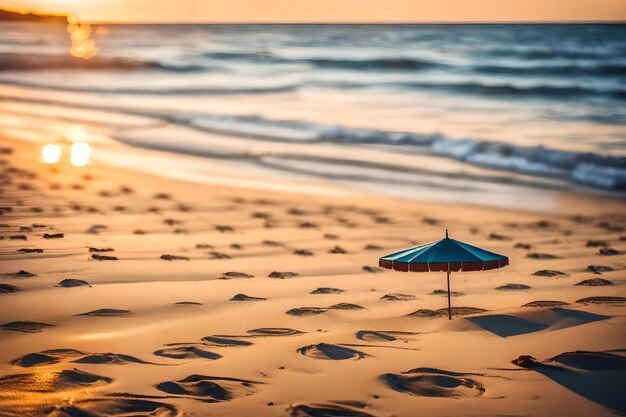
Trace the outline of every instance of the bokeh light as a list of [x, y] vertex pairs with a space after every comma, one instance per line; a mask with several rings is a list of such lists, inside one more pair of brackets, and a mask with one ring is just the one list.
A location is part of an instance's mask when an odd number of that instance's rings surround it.
[[71, 53], [74, 57], [85, 59], [89, 59], [93, 57], [97, 54], [98, 50], [93, 39], [91, 39], [92, 29], [89, 23], [81, 23], [78, 17], [74, 15], [67, 16], [67, 31], [70, 35], [71, 43], [72, 41]]
[[62, 152], [60, 146], [53, 144], [48, 144], [42, 147], [41, 156], [43, 161], [48, 164], [54, 164], [60, 161]]
[[87, 140], [88, 134], [85, 128], [81, 125], [73, 125], [68, 129], [66, 137], [69, 141], [74, 142], [83, 142]]
[[71, 164], [77, 167], [85, 166], [89, 163], [90, 155], [90, 147], [87, 143], [83, 142], [77, 142], [72, 145], [71, 150]]

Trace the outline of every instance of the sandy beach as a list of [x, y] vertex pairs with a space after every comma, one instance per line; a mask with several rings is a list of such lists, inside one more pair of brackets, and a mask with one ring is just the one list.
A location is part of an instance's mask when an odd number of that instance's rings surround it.
[[[318, 194], [315, 182], [294, 183], [292, 187], [249, 187], [235, 171], [226, 184], [200, 184], [122, 168], [96, 160], [81, 168], [40, 164], [38, 144], [2, 137], [0, 207], [0, 416], [361, 416], [606, 416], [626, 413], [626, 293], [623, 288], [626, 259], [626, 206], [622, 201], [561, 193], [549, 213], [395, 199], [317, 186], [327, 192]], [[509, 256], [510, 266], [498, 270], [452, 274], [454, 319], [447, 320], [444, 273], [405, 274], [378, 268], [378, 257], [407, 247], [441, 239], [447, 228], [453, 238]], [[178, 155], [180, 163], [193, 165], [194, 157]], [[148, 155], [167, 157], [165, 152], [145, 151]]]

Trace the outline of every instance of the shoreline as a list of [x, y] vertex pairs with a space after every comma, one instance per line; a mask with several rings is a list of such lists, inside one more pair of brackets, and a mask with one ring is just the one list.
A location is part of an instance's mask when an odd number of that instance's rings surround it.
[[[77, 118], [71, 119], [55, 116], [57, 110], [49, 115], [40, 112], [45, 109], [54, 110], [54, 106], [34, 105], [35, 112], [7, 114], [6, 119], [23, 120], [14, 126], [9, 125], [3, 128], [3, 135], [36, 143], [56, 142], [78, 122], [87, 129], [92, 148], [93, 159], [114, 166], [155, 175], [199, 183], [248, 187], [281, 191], [315, 193], [323, 195], [328, 193], [398, 199], [420, 203], [428, 201], [434, 204], [460, 204], [536, 212], [578, 212], [593, 213], [596, 206], [618, 212], [626, 205], [626, 201], [598, 190], [588, 189], [582, 193], [561, 189], [557, 185], [543, 184], [531, 176], [471, 166], [456, 168], [459, 162], [439, 156], [441, 168], [429, 168], [423, 172], [386, 172], [383, 177], [383, 164], [378, 173], [374, 164], [380, 153], [396, 158], [402, 166], [425, 164], [437, 167], [437, 161], [430, 161], [431, 156], [408, 153], [404, 156], [396, 149], [390, 149], [387, 155], [385, 147], [362, 148], [359, 153], [344, 161], [339, 160], [341, 153], [352, 152], [351, 147], [340, 144], [293, 144], [260, 141], [250, 138], [222, 135], [218, 133], [198, 132], [166, 124], [155, 128], [150, 120], [144, 116], [109, 113], [105, 110], [81, 110]], [[212, 141], [214, 148], [210, 157], [187, 154], [169, 150], [177, 145], [164, 142], [161, 150], [154, 144], [133, 143], [137, 131], [139, 136], [189, 134], [190, 146], [203, 146], [203, 142]], [[108, 115], [114, 114], [120, 124], [109, 128], [103, 120]], [[333, 163], [337, 163], [346, 173], [335, 177], [332, 171]], [[467, 180], [460, 174], [447, 174], [459, 169], [470, 172]], [[33, 130], [29, 123], [36, 120], [43, 121]], [[497, 180], [507, 176], [514, 178], [509, 183]], [[294, 164], [304, 165], [304, 171], [290, 167]], [[129, 138], [110, 138], [114, 136], [129, 134]], [[388, 186], [395, 177], [400, 183]], [[290, 155], [291, 146], [299, 153]], [[577, 202], [575, 208], [570, 205], [573, 200]], [[143, 159], [146, 163], [136, 164]]]

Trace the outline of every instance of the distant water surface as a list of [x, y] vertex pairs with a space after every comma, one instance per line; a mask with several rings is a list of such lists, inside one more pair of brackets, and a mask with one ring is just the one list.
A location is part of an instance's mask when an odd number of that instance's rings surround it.
[[[166, 140], [162, 131], [119, 132], [116, 138], [133, 145], [208, 156], [216, 156], [214, 135], [249, 138], [256, 143], [284, 143], [282, 153], [270, 152], [258, 160], [276, 170], [297, 171], [300, 175], [348, 177], [353, 181], [395, 183], [401, 169], [405, 186], [421, 175], [468, 181], [502, 181], [508, 173], [525, 186], [554, 187], [586, 192], [603, 192], [623, 197], [626, 186], [626, 25], [243, 25], [117, 25], [93, 28], [99, 55], [87, 64], [77, 62], [68, 55], [69, 41], [64, 28], [21, 24], [0, 25], [0, 85], [3, 99], [7, 99], [6, 86], [17, 86], [40, 90], [48, 103], [58, 107], [77, 106], [155, 118], [178, 132]], [[299, 147], [284, 151], [289, 144], [341, 144], [346, 154], [327, 155]], [[361, 151], [380, 152], [380, 157], [353, 159]]]

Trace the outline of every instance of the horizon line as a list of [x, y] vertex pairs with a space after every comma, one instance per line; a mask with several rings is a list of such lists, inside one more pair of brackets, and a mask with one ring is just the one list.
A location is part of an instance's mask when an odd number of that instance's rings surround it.
[[[93, 24], [110, 25], [355, 25], [470, 25], [493, 25], [504, 24], [511, 25], [536, 24], [540, 25], [545, 24], [560, 24], [564, 25], [573, 24], [626, 24], [626, 19], [591, 19], [569, 20], [429, 20], [420, 21], [410, 20], [398, 20], [380, 21], [376, 20], [350, 21], [337, 20], [329, 21], [304, 21], [300, 20], [286, 21], [271, 21], [267, 20], [255, 21], [211, 21], [177, 20], [173, 21], [161, 20], [112, 20], [84, 19], [77, 15], [81, 21]], [[49, 13], [32, 10], [20, 10], [12, 8], [0, 7], [0, 11], [5, 11], [20, 14], [31, 14], [43, 17], [67, 17], [74, 14], [70, 12]]]
[[474, 20], [426, 21], [319, 21], [141, 21], [80, 19], [82, 21], [94, 24], [121, 25], [356, 25], [467, 25], [492, 25], [505, 24], [509, 25], [538, 24], [566, 25], [575, 24], [626, 24], [626, 20], [516, 20], [488, 21]]

